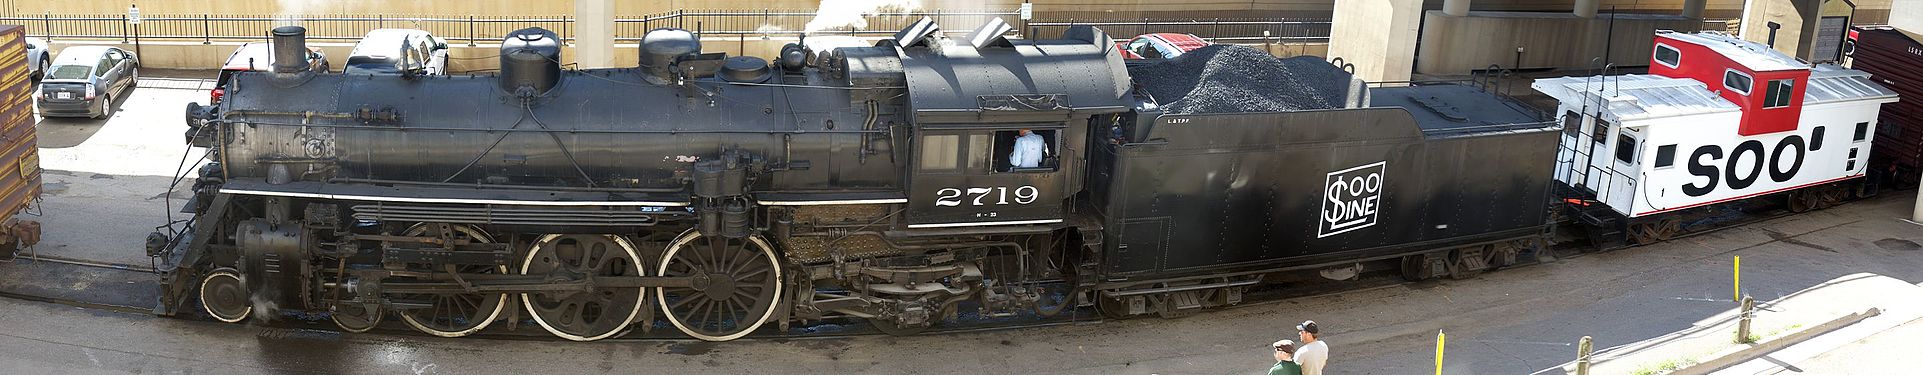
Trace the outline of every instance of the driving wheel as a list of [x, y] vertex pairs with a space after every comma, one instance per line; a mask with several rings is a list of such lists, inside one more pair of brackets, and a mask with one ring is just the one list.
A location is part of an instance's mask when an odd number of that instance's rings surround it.
[[691, 229], [678, 236], [664, 253], [659, 269], [661, 276], [690, 278], [691, 285], [684, 287], [661, 287], [658, 292], [660, 306], [670, 323], [688, 335], [705, 341], [727, 341], [746, 336], [773, 317], [783, 286], [779, 261], [770, 245], [759, 236], [732, 238], [706, 235]]
[[[459, 294], [402, 294], [393, 296], [398, 300], [425, 301], [428, 307], [401, 310], [397, 313], [404, 323], [419, 331], [441, 337], [462, 337], [478, 332], [496, 320], [507, 305], [508, 297], [505, 293], [484, 292]], [[403, 233], [407, 236], [440, 238], [446, 241], [468, 241], [474, 243], [494, 243], [490, 236], [474, 226], [461, 224], [421, 223], [412, 226]], [[419, 264], [408, 264], [410, 271], [433, 273], [457, 272], [467, 274], [506, 274], [509, 268], [502, 265], [468, 265], [441, 267]]]
[[594, 279], [600, 277], [636, 277], [645, 276], [638, 252], [633, 244], [622, 236], [599, 234], [549, 234], [540, 239], [529, 253], [519, 272], [524, 275], [544, 275], [551, 284], [585, 282], [586, 289], [544, 291], [521, 294], [524, 305], [538, 324], [556, 336], [576, 341], [594, 341], [623, 333], [639, 314], [644, 303], [647, 288], [637, 287], [604, 287], [594, 285]]

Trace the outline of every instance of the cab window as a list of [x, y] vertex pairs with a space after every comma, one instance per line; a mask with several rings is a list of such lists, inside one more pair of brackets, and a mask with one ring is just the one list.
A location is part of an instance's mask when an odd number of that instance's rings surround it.
[[922, 137], [920, 164], [919, 167], [923, 173], [960, 173], [960, 135], [926, 135]]
[[994, 155], [998, 156], [993, 162], [995, 172], [1053, 172], [1058, 167], [1057, 130], [1041, 129], [998, 130], [994, 134]]

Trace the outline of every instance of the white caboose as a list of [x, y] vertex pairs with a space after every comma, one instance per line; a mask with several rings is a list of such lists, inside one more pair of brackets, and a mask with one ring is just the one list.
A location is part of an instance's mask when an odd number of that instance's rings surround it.
[[1897, 101], [1895, 93], [1871, 81], [1867, 73], [1828, 65], [1811, 65], [1756, 43], [1713, 32], [1690, 34], [1658, 31], [1648, 74], [1539, 79], [1531, 87], [1559, 101], [1558, 116], [1564, 126], [1556, 178], [1583, 199], [1576, 203], [1608, 206], [1639, 242], [1664, 239], [1675, 232], [1675, 219], [1663, 220], [1668, 212], [1778, 193], [1789, 193], [1792, 211], [1814, 208], [1838, 201], [1846, 191], [1837, 183], [1863, 177], [1880, 105]]

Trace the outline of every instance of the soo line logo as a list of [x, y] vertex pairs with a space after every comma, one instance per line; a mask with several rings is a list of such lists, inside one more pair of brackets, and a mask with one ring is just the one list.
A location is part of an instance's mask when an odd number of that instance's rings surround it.
[[1386, 161], [1384, 161], [1333, 172], [1327, 174], [1318, 232], [1318, 238], [1326, 237], [1368, 227], [1374, 225], [1377, 221], [1381, 195], [1383, 190]]

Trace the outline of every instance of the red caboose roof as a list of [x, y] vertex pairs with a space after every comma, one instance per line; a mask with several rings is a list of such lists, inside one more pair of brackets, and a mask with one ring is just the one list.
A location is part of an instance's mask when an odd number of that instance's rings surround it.
[[1809, 64], [1762, 44], [1741, 39], [1722, 33], [1712, 32], [1690, 33], [1681, 33], [1660, 29], [1657, 33], [1659, 43], [1666, 39], [1705, 47], [1751, 71], [1757, 72], [1797, 70], [1808, 70]]

